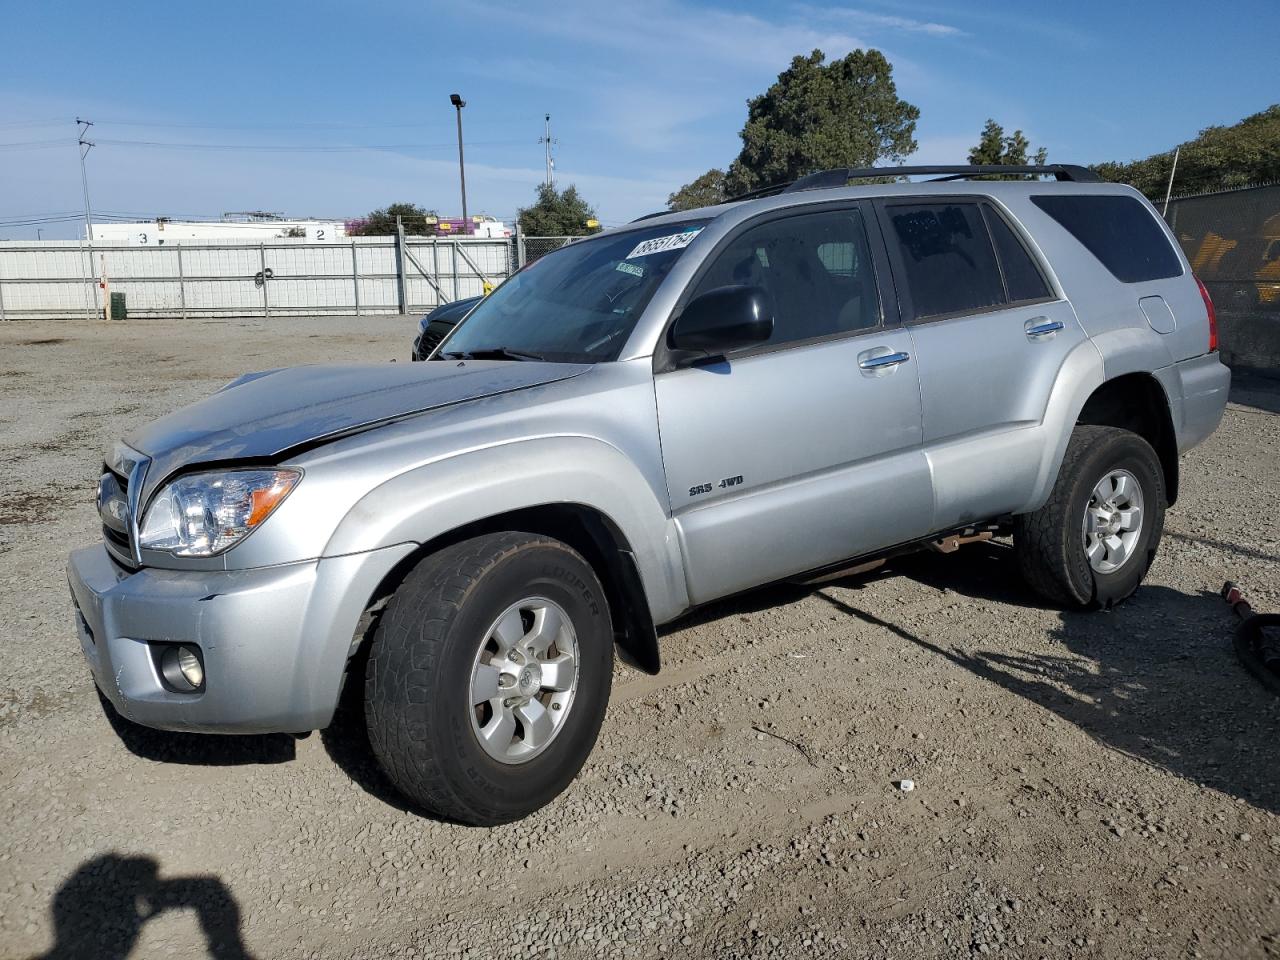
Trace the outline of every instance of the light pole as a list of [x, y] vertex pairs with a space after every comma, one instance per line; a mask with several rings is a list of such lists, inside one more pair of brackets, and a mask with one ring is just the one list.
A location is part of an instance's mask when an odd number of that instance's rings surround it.
[[461, 112], [466, 103], [457, 92], [450, 95], [450, 101], [456, 108], [459, 162], [463, 226], [463, 231], [469, 233], [467, 214], [464, 155]]

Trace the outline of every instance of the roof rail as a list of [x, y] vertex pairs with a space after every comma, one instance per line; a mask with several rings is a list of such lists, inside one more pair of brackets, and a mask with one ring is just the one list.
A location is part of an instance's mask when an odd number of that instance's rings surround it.
[[853, 168], [840, 168], [812, 173], [787, 183], [782, 183], [760, 188], [735, 196], [731, 200], [744, 200], [781, 193], [845, 186], [852, 180], [923, 175], [934, 175], [937, 181], [950, 181], [986, 176], [1000, 176], [1051, 175], [1060, 181], [1077, 182], [1100, 182], [1100, 177], [1087, 167], [1072, 164], [1017, 165], [986, 164], [982, 165], [942, 165]]

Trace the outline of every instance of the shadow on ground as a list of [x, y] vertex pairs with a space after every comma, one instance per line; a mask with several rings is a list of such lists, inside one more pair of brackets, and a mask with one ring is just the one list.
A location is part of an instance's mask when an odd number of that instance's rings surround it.
[[[1214, 788], [1272, 812], [1280, 812], [1280, 767], [1274, 754], [1280, 739], [1280, 701], [1254, 680], [1237, 661], [1231, 644], [1236, 621], [1214, 591], [1191, 595], [1162, 586], [1144, 586], [1131, 600], [1109, 612], [1061, 612], [1051, 637], [1063, 645], [1062, 655], [983, 649], [979, 639], [961, 648], [946, 640], [923, 637], [819, 588], [817, 595], [842, 612], [878, 626], [1058, 715], [1106, 746], [1204, 786]], [[1036, 601], [1020, 583], [1009, 545], [990, 543], [964, 547], [963, 559], [920, 553], [894, 562], [893, 570], [923, 583], [989, 602], [1036, 605]], [[856, 580], [841, 586], [858, 587]]]
[[122, 716], [99, 690], [98, 697], [105, 715], [113, 730], [128, 750], [136, 756], [156, 762], [208, 766], [221, 766], [282, 763], [292, 761], [296, 755], [295, 738], [286, 734], [234, 735], [187, 733], [156, 730], [139, 725]]
[[398, 792], [377, 763], [368, 734], [363, 705], [363, 683], [350, 678], [363, 678], [367, 648], [363, 648], [348, 668], [348, 681], [345, 685], [333, 720], [328, 727], [321, 731], [321, 741], [330, 759], [354, 782], [374, 798], [395, 808], [435, 819], [434, 815], [413, 806]]
[[[839, 611], [880, 627], [1058, 715], [1106, 746], [1196, 783], [1211, 787], [1273, 812], [1280, 812], [1280, 767], [1274, 757], [1280, 739], [1280, 702], [1243, 670], [1231, 647], [1236, 620], [1213, 590], [1190, 595], [1162, 586], [1147, 586], [1112, 612], [1061, 612], [1050, 636], [1062, 645], [1062, 655], [983, 649], [980, 641], [957, 647], [947, 640], [919, 635], [833, 594], [831, 587], [860, 589], [875, 581], [904, 576], [937, 589], [1012, 607], [1044, 606], [1020, 581], [1008, 543], [997, 541], [968, 545], [956, 556], [925, 552], [899, 557], [879, 570], [818, 586], [779, 584], [706, 605], [668, 627], [675, 630], [783, 605], [815, 594]], [[287, 736], [216, 736], [154, 732], [123, 719], [104, 701], [108, 718], [128, 748], [137, 755], [162, 762], [217, 765], [286, 762], [295, 758], [294, 738]], [[371, 796], [397, 809], [430, 816], [404, 800], [375, 761], [364, 720], [361, 683], [347, 683], [333, 723], [320, 734], [323, 746], [335, 764]], [[363, 676], [363, 663], [352, 662], [351, 676]]]
[[1280, 380], [1272, 376], [1264, 376], [1252, 371], [1233, 369], [1229, 398], [1231, 402], [1272, 414], [1280, 414]]
[[[51, 910], [55, 939], [52, 949], [32, 960], [122, 960], [132, 952], [146, 923], [167, 911], [194, 910], [203, 935], [206, 955], [223, 960], [250, 960], [241, 936], [239, 907], [224, 883], [212, 876], [190, 876], [161, 879], [157, 861], [151, 857], [108, 854], [85, 862], [63, 882], [52, 901]], [[177, 956], [195, 956], [196, 949], [179, 948]]]

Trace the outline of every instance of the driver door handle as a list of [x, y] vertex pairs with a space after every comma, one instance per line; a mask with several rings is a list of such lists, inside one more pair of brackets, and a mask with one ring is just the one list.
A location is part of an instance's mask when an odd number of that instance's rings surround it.
[[1028, 320], [1024, 325], [1024, 331], [1029, 338], [1036, 339], [1050, 336], [1064, 329], [1063, 321], [1051, 320], [1046, 317], [1040, 316]]
[[902, 351], [889, 353], [877, 356], [869, 355], [873, 351], [869, 351], [859, 358], [859, 367], [864, 370], [874, 370], [892, 367], [911, 360], [909, 353]]

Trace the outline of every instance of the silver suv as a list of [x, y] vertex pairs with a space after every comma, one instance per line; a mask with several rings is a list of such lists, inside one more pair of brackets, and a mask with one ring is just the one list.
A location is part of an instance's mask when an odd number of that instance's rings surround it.
[[[515, 274], [468, 315], [423, 363], [310, 366], [245, 375], [207, 399], [138, 429], [109, 451], [98, 494], [104, 541], [71, 554], [70, 577], [81, 641], [96, 683], [123, 716], [150, 727], [205, 732], [309, 731], [329, 724], [344, 683], [361, 683], [372, 750], [394, 784], [422, 808], [465, 822], [496, 825], [540, 808], [570, 784], [592, 748], [607, 708], [615, 650], [646, 671], [660, 666], [656, 627], [708, 601], [784, 578], [816, 576], [907, 549], [1012, 531], [1019, 566], [1030, 588], [1054, 605], [1106, 607], [1132, 594], [1154, 560], [1166, 507], [1177, 499], [1179, 455], [1217, 428], [1230, 378], [1217, 356], [1213, 307], [1160, 217], [1134, 189], [1101, 183], [1080, 167], [833, 170], [717, 207], [655, 216], [565, 247]], [[907, 173], [941, 179], [849, 186], [851, 180]]]

